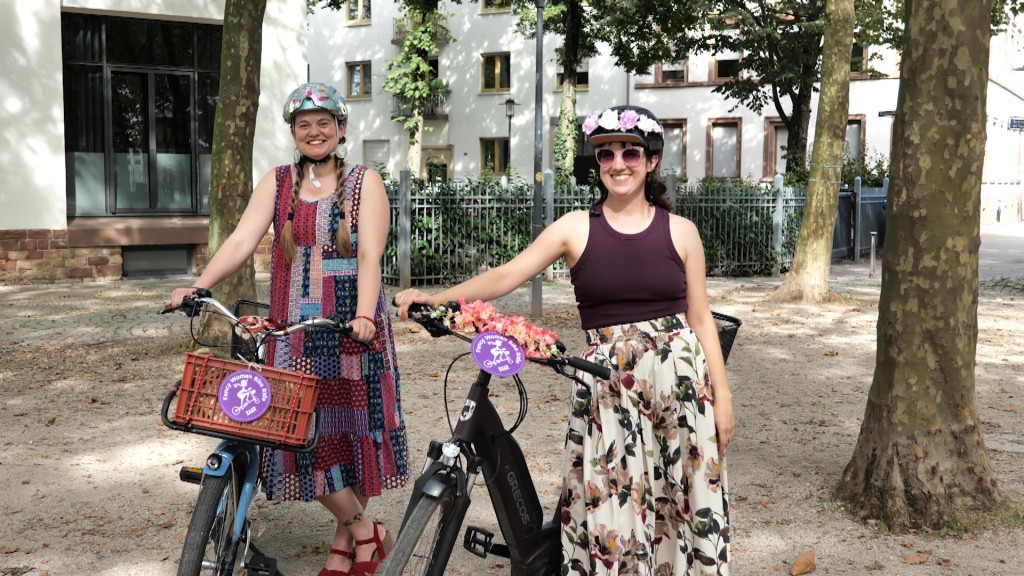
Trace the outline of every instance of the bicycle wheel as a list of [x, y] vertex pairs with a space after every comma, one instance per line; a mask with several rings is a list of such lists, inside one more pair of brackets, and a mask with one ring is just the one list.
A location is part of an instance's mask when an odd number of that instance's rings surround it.
[[236, 521], [238, 514], [238, 504], [241, 487], [241, 480], [234, 466], [223, 476], [208, 476], [204, 478], [184, 543], [177, 576], [197, 576], [207, 574], [217, 576], [229, 576], [240, 566], [243, 559], [237, 554], [239, 542], [231, 540], [231, 528]]
[[458, 537], [465, 511], [457, 512], [455, 489], [450, 487], [437, 498], [423, 496], [418, 502], [400, 531], [394, 547], [381, 565], [378, 574], [385, 576], [413, 575], [420, 576], [442, 576]]

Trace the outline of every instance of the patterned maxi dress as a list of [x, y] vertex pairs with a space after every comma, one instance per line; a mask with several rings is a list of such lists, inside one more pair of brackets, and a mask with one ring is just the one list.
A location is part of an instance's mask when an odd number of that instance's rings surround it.
[[681, 315], [587, 331], [588, 348], [581, 357], [612, 368], [610, 380], [588, 378], [591, 390], [574, 383], [564, 466], [566, 477], [562, 497], [562, 528], [563, 574], [598, 574], [679, 575], [728, 574], [729, 534], [727, 486], [724, 462], [719, 462], [712, 394], [705, 358], [698, 339]]
[[[261, 459], [261, 475], [268, 500], [310, 500], [354, 485], [364, 497], [380, 496], [382, 489], [402, 487], [410, 474], [405, 423], [401, 407], [400, 383], [392, 331], [382, 286], [374, 314], [377, 330], [371, 350], [324, 328], [311, 328], [273, 341], [268, 351], [274, 366], [317, 375], [322, 379], [318, 400], [322, 419], [321, 438], [311, 454], [301, 454], [280, 450], [264, 450]], [[278, 241], [289, 211], [293, 180], [291, 166], [279, 166], [276, 171], [277, 191], [274, 224], [275, 235], [271, 268], [270, 318], [277, 320], [300, 321], [337, 312], [346, 320], [356, 315], [357, 285], [356, 258], [341, 258], [334, 247], [341, 214], [336, 193], [314, 203], [296, 199], [292, 228], [297, 254], [289, 264]], [[358, 210], [365, 166], [355, 166], [343, 181], [344, 205], [350, 217], [353, 248], [358, 246]]]

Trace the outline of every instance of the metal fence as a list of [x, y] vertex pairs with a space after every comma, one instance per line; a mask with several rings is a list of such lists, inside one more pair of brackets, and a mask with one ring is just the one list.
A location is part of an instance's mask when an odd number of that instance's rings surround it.
[[[392, 226], [383, 265], [385, 283], [401, 286], [457, 282], [511, 259], [530, 243], [534, 188], [530, 182], [508, 183], [492, 180], [433, 183], [415, 180], [404, 170], [398, 182], [388, 184]], [[805, 190], [783, 186], [781, 176], [766, 184], [705, 183], [677, 186], [673, 174], [665, 178], [676, 213], [691, 219], [700, 231], [704, 245], [709, 275], [743, 276], [776, 274], [791, 263], [806, 197]], [[841, 191], [832, 258], [857, 258], [871, 246], [864, 241], [872, 231], [884, 230], [884, 189], [860, 189], [859, 178], [854, 191]], [[545, 222], [549, 223], [568, 212], [589, 207], [593, 201], [592, 189], [585, 186], [555, 186], [550, 172], [546, 172], [543, 187]], [[566, 264], [562, 259], [548, 269], [548, 276], [567, 276]]]

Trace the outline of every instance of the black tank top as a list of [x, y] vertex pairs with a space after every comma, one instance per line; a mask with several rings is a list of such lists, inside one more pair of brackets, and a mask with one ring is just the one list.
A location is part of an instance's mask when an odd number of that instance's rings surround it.
[[671, 214], [666, 210], [657, 206], [653, 222], [643, 231], [636, 234], [625, 234], [615, 231], [608, 223], [603, 214], [603, 207], [597, 206], [598, 215], [591, 216], [587, 243], [581, 256], [570, 270], [583, 330], [653, 319], [687, 312], [685, 267], [672, 242], [669, 223]]

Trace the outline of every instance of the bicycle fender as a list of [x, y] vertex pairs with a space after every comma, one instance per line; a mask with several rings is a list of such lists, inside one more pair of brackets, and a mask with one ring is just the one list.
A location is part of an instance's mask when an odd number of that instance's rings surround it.
[[441, 474], [433, 474], [422, 487], [421, 493], [435, 498], [439, 498], [447, 488], [452, 487], [457, 489], [457, 479], [451, 475]]
[[213, 476], [217, 477], [224, 476], [234, 463], [234, 461], [238, 455], [237, 451], [223, 449], [220, 446], [213, 452], [221, 457], [221, 461], [220, 466], [215, 469], [210, 467], [209, 464], [204, 465], [203, 472], [204, 476]]

